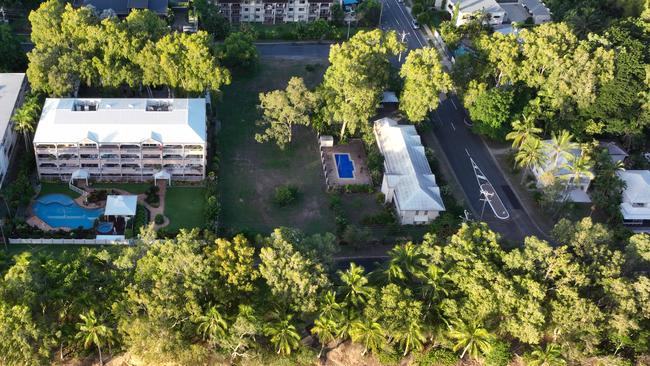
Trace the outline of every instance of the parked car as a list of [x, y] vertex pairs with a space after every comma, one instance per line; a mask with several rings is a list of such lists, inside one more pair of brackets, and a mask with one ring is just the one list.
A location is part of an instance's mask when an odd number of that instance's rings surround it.
[[413, 29], [417, 29], [416, 30], [420, 28], [418, 23], [414, 18], [412, 21], [412, 25]]

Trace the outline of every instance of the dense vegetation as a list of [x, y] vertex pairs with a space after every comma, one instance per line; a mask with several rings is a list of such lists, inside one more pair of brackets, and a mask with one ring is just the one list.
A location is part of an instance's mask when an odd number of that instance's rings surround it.
[[565, 245], [555, 247], [530, 236], [520, 248], [507, 252], [500, 248], [498, 236], [482, 224], [465, 225], [447, 240], [429, 234], [422, 243], [397, 245], [390, 253], [390, 259], [371, 273], [352, 263], [346, 270], [333, 272], [334, 237], [330, 234], [307, 236], [288, 228], [276, 229], [269, 237], [216, 238], [209, 233], [183, 232], [174, 239], [156, 240], [152, 229], [143, 229], [136, 247], [78, 250], [55, 255], [26, 252], [0, 261], [0, 306], [0, 360], [7, 365], [42, 364], [55, 357], [64, 359], [102, 351], [102, 356], [127, 351], [147, 364], [166, 362], [197, 364], [211, 361], [268, 364], [279, 356], [303, 363], [313, 362], [318, 344], [299, 341], [311, 333], [325, 349], [348, 339], [360, 344], [363, 353], [369, 352], [386, 362], [414, 352], [421, 365], [435, 364], [451, 354], [467, 359], [487, 360], [489, 365], [502, 365], [519, 356], [528, 362], [552, 356], [554, 365], [592, 359], [608, 365], [625, 365], [646, 355], [650, 333], [650, 281], [644, 271], [650, 264], [650, 236], [642, 234], [617, 242], [604, 227], [586, 219], [577, 223], [561, 221], [554, 230], [554, 240]]

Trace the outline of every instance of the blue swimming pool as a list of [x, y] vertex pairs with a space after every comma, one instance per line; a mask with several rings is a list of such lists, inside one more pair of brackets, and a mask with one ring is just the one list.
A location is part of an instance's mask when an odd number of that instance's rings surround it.
[[350, 158], [350, 154], [334, 154], [335, 162], [336, 162], [337, 170], [339, 178], [354, 178], [354, 166], [353, 162]]
[[470, 49], [465, 46], [461, 44], [455, 51], [454, 49], [454, 56], [457, 57], [467, 54], [471, 52]]
[[92, 228], [95, 220], [103, 214], [104, 208], [93, 209], [89, 209], [81, 207], [74, 202], [71, 197], [61, 194], [49, 194], [37, 199], [33, 206], [33, 213], [50, 226], [54, 228], [65, 227], [75, 229], [81, 226], [86, 229]]

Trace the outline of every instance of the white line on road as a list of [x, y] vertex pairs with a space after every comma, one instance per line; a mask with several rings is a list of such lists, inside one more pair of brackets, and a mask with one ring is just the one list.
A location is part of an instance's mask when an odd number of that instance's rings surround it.
[[[404, 11], [401, 6], [400, 7], [398, 2], [397, 5], [404, 17], [407, 21], [407, 26], [409, 25], [409, 21], [408, 23], [409, 18]], [[416, 39], [420, 45], [420, 47], [424, 47], [423, 43], [420, 40], [417, 34], [416, 35], [414, 31], [414, 35]], [[393, 1], [398, 1], [396, 0], [395, 0]]]
[[451, 122], [451, 126], [454, 131], [456, 130], [455, 126], [453, 122]]
[[458, 110], [458, 109], [454, 101], [453, 102], [453, 98], [449, 98], [449, 99], [452, 103], [455, 109]]
[[466, 147], [465, 150], [465, 151], [468, 157], [470, 157], [470, 155]]

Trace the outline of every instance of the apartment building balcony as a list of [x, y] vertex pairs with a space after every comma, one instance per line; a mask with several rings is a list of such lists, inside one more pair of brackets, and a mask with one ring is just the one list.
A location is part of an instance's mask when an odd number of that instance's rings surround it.
[[78, 151], [80, 154], [87, 153], [97, 153], [98, 149], [97, 147], [82, 147], [78, 149]]
[[59, 172], [59, 168], [57, 167], [39, 167], [39, 170], [40, 174], [58, 174]]
[[184, 162], [187, 165], [201, 165], [201, 167], [204, 163], [202, 159], [185, 159]]
[[125, 163], [140, 163], [141, 161], [141, 159], [139, 158], [122, 158], [121, 157], [120, 162], [124, 164]]
[[118, 164], [123, 161], [118, 157], [116, 158], [106, 158], [102, 157], [101, 160], [102, 164]]
[[133, 173], [141, 173], [141, 169], [139, 168], [126, 167], [122, 167], [121, 172], [126, 174]]
[[145, 164], [161, 164], [161, 158], [144, 158], [140, 161]]
[[124, 147], [120, 149], [120, 153], [124, 153], [139, 154], [141, 153], [141, 149], [139, 148], [124, 148]]
[[[35, 153], [38, 154], [55, 154], [57, 153], [57, 149], [55, 148], [38, 148], [38, 146], [35, 150]], [[75, 148], [74, 150], [75, 154], [77, 150]]]
[[100, 147], [99, 151], [103, 154], [106, 153], [118, 154], [122, 151], [117, 147], [111, 148]]

